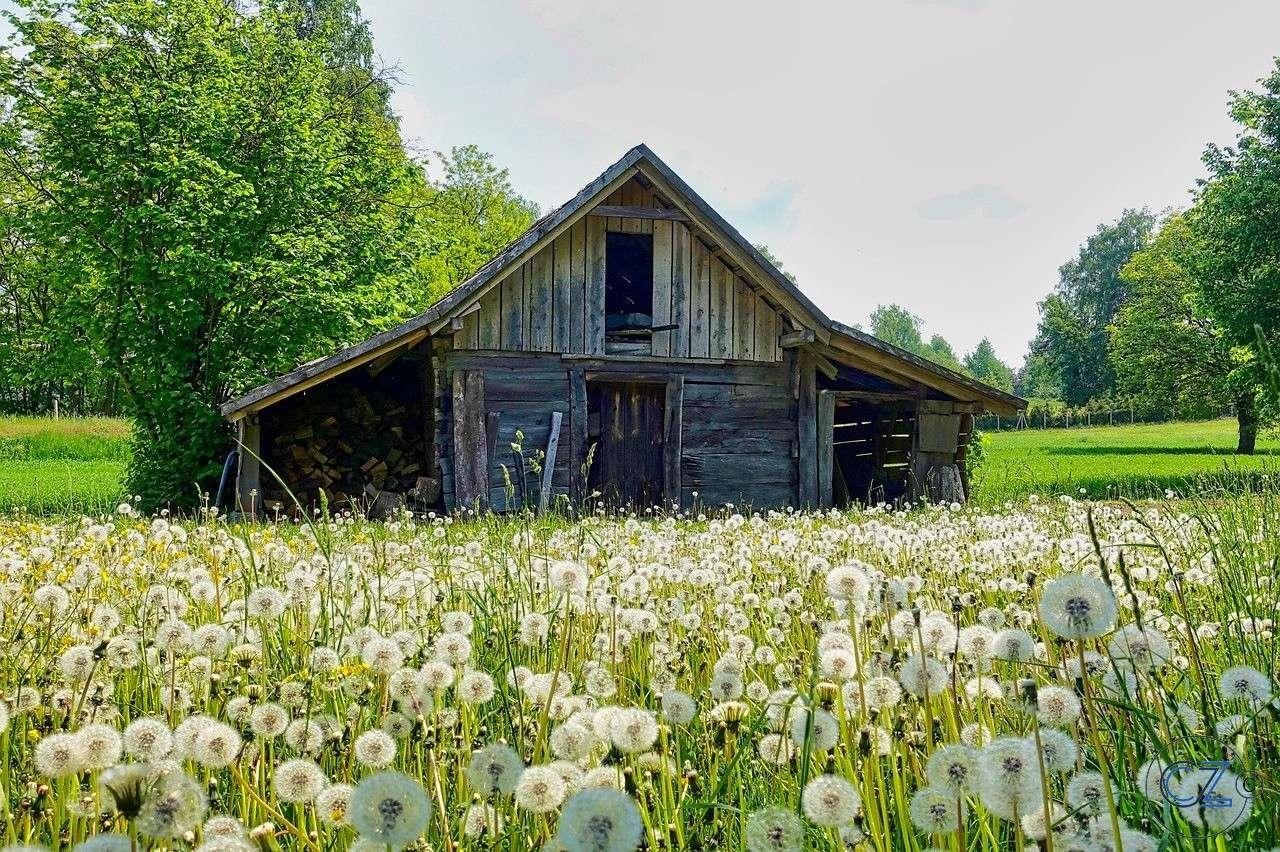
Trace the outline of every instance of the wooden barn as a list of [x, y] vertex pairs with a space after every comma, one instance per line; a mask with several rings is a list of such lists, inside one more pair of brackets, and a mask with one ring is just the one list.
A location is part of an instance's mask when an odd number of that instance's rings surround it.
[[633, 149], [424, 313], [370, 339], [308, 364], [224, 404], [222, 413], [237, 424], [242, 445], [236, 488], [243, 511], [275, 510], [291, 502], [280, 481], [303, 503], [358, 504], [381, 514], [405, 505], [413, 509], [546, 507], [598, 498], [619, 507], [718, 505], [824, 507], [918, 497], [962, 499], [965, 451], [974, 415], [986, 410], [1007, 416], [1026, 406], [1023, 400], [906, 352], [829, 318], [645, 145]]

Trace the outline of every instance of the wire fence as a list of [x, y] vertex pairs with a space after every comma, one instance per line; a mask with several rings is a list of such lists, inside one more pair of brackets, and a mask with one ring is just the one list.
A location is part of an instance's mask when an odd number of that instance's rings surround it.
[[[975, 425], [980, 431], [1002, 431], [1032, 429], [1067, 429], [1139, 424], [1155, 424], [1173, 422], [1180, 419], [1176, 410], [1164, 411], [1139, 411], [1132, 406], [1102, 409], [1077, 409], [1065, 408], [1055, 411], [1043, 406], [1032, 405], [1029, 410], [1012, 418], [989, 414], [977, 418]], [[1216, 416], [1234, 416], [1234, 409], [1229, 407]], [[1205, 419], [1202, 412], [1195, 419]]]

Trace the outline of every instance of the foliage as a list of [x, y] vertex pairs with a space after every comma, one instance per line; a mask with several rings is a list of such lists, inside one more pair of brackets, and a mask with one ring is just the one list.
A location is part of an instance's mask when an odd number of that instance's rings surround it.
[[973, 351], [964, 357], [964, 369], [974, 377], [992, 386], [1008, 392], [1013, 392], [1013, 371], [997, 357], [990, 339], [984, 337]]
[[782, 261], [773, 254], [767, 245], [760, 243], [754, 246], [756, 250], [790, 281], [794, 284], [798, 283], [794, 274], [784, 268]]
[[1120, 273], [1135, 251], [1143, 246], [1154, 226], [1154, 216], [1147, 210], [1126, 210], [1116, 222], [1102, 225], [1080, 248], [1077, 257], [1060, 266], [1058, 287], [1040, 305], [1040, 321], [1036, 336], [1031, 345], [1031, 354], [1040, 359], [1036, 368], [1049, 370], [1065, 402], [1079, 404], [1115, 389], [1115, 377], [1108, 355], [1108, 327], [1129, 295], [1129, 286]]

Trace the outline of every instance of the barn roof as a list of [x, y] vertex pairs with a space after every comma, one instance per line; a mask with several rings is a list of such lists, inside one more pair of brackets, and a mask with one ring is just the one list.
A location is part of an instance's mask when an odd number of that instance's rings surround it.
[[412, 345], [472, 306], [492, 284], [501, 280], [505, 271], [528, 257], [587, 212], [592, 201], [605, 195], [637, 172], [656, 183], [664, 184], [676, 201], [687, 204], [692, 218], [722, 241], [726, 249], [763, 288], [782, 303], [802, 326], [812, 330], [819, 343], [855, 360], [874, 352], [893, 360], [889, 370], [948, 395], [978, 401], [995, 411], [1006, 412], [1025, 408], [1025, 401], [914, 355], [829, 318], [805, 294], [643, 143], [633, 148], [561, 206], [547, 213], [468, 279], [459, 284], [426, 311], [368, 339], [301, 366], [221, 405], [221, 413], [233, 420], [404, 346]]

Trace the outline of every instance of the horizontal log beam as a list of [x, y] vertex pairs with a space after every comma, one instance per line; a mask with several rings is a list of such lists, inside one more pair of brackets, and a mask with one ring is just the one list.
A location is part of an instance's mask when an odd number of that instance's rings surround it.
[[799, 330], [783, 333], [779, 338], [779, 343], [782, 349], [796, 348], [814, 343], [816, 337], [814, 329], [804, 328]]
[[588, 216], [660, 220], [666, 220], [688, 222], [689, 218], [678, 210], [615, 205], [599, 205], [589, 211]]

